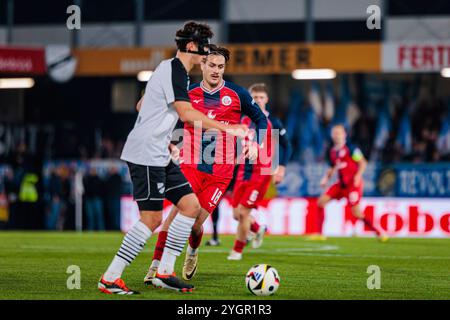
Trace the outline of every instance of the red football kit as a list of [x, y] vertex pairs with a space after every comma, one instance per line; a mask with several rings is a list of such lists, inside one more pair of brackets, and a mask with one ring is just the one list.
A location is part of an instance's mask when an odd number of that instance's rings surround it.
[[[236, 153], [236, 138], [223, 132], [219, 132], [215, 130], [203, 130], [185, 122], [184, 128], [183, 145], [180, 155], [180, 166], [181, 170], [191, 185], [200, 202], [201, 206], [210, 213], [216, 208], [223, 196], [232, 178], [235, 165]], [[251, 118], [257, 125], [258, 130], [267, 128], [266, 118], [260, 109], [253, 101], [248, 91], [228, 81], [224, 81], [217, 88], [211, 91], [206, 88], [202, 82], [194, 84], [190, 87], [189, 94], [192, 106], [212, 119], [228, 124], [239, 124], [243, 113]]]
[[348, 202], [351, 206], [357, 205], [360, 201], [363, 194], [363, 181], [358, 185], [354, 185], [354, 177], [357, 172], [359, 167], [358, 163], [363, 157], [362, 153], [359, 149], [348, 143], [346, 143], [342, 148], [331, 147], [329, 154], [330, 166], [337, 166], [339, 180], [328, 189], [325, 193], [333, 199], [337, 199], [346, 198]]

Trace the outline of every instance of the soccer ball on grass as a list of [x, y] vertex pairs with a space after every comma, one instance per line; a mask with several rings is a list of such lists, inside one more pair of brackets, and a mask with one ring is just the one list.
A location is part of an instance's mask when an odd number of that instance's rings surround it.
[[276, 269], [269, 265], [265, 264], [258, 264], [250, 268], [246, 275], [246, 285], [250, 292], [255, 295], [260, 296], [266, 296], [274, 294], [278, 289], [280, 282], [280, 278]]

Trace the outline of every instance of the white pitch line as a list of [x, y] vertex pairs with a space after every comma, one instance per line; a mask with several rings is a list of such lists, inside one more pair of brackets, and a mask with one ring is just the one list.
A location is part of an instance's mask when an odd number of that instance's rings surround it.
[[[339, 250], [340, 246], [330, 245], [316, 245], [308, 244], [303, 247], [293, 247], [269, 249], [250, 249], [245, 251], [245, 254], [259, 254], [282, 253], [288, 256], [306, 256], [329, 257], [352, 258], [363, 258], [394, 259], [411, 260], [409, 259], [426, 260], [450, 260], [450, 256], [405, 256], [383, 255], [363, 255], [326, 252]], [[104, 248], [94, 247], [84, 247], [50, 246], [28, 245], [21, 245], [17, 247], [22, 250], [28, 250], [31, 252], [41, 251], [45, 254], [45, 251], [64, 253], [80, 252], [81, 253], [108, 253], [113, 251], [109, 246]], [[229, 249], [223, 248], [201, 248], [199, 252], [208, 253], [229, 253]], [[16, 248], [8, 248], [12, 250]]]

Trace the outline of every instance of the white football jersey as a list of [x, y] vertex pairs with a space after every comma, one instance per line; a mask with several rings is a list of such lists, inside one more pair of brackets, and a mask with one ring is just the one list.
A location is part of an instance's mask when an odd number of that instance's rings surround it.
[[190, 101], [188, 93], [189, 80], [188, 74], [181, 61], [177, 58], [172, 58], [161, 62], [156, 69], [147, 84], [142, 103], [141, 108], [134, 127], [128, 136], [121, 155], [121, 159], [136, 164], [140, 165], [164, 167], [170, 162], [170, 153], [168, 148], [172, 137], [173, 130], [179, 118], [177, 113], [173, 106], [174, 101]]

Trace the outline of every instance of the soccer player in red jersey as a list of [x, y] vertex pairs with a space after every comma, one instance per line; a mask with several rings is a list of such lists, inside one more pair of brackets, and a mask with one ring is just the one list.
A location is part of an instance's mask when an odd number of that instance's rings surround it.
[[[184, 126], [183, 145], [180, 155], [180, 167], [199, 200], [202, 210], [201, 214], [194, 224], [189, 240], [182, 276], [185, 280], [189, 280], [196, 274], [198, 259], [198, 248], [201, 242], [203, 233], [202, 224], [218, 205], [231, 181], [236, 161], [236, 139], [233, 137], [227, 140], [227, 136], [217, 132], [196, 130], [194, 126], [186, 123]], [[194, 108], [207, 115], [210, 119], [229, 124], [239, 124], [242, 114], [246, 115], [256, 123], [256, 128], [262, 131], [267, 128], [267, 121], [265, 116], [253, 101], [248, 91], [232, 83], [223, 80], [226, 63], [229, 58], [229, 51], [225, 48], [210, 45], [210, 53], [201, 64], [203, 81], [190, 86], [189, 96]], [[146, 284], [152, 283], [157, 268], [165, 245], [168, 232], [172, 221], [177, 214], [177, 208], [173, 207], [158, 236], [152, 263], [144, 280]], [[246, 156], [256, 159], [257, 147], [253, 146], [246, 149]], [[176, 148], [172, 145], [172, 150], [176, 152]], [[256, 139], [261, 139], [259, 133]]]
[[329, 201], [336, 199], [346, 198], [351, 207], [352, 213], [355, 217], [363, 221], [370, 230], [374, 231], [381, 241], [385, 242], [388, 238], [379, 231], [369, 220], [364, 217], [359, 204], [362, 196], [364, 183], [362, 177], [367, 165], [367, 161], [361, 151], [347, 141], [347, 134], [344, 126], [339, 124], [332, 127], [331, 135], [334, 146], [330, 149], [329, 158], [331, 167], [327, 172], [320, 182], [320, 186], [324, 188], [333, 174], [337, 171], [339, 180], [327, 189], [325, 193], [321, 195], [318, 201], [318, 223], [320, 227], [323, 223], [324, 215], [324, 208]]
[[[287, 134], [280, 120], [267, 111], [266, 107], [268, 103], [268, 91], [264, 83], [259, 83], [251, 86], [249, 90], [254, 100], [259, 106], [266, 116], [268, 120], [268, 127], [263, 142], [263, 149], [258, 153], [258, 157], [254, 163], [250, 160], [246, 158], [245, 163], [239, 165], [238, 171], [232, 197], [233, 213], [235, 219], [239, 221], [236, 240], [233, 249], [228, 257], [228, 260], [241, 260], [243, 248], [245, 247], [250, 231], [254, 233], [253, 244], [253, 248], [261, 247], [263, 236], [266, 230], [266, 226], [260, 226], [250, 214], [252, 209], [256, 209], [266, 193], [272, 178], [275, 184], [279, 184], [284, 179], [285, 171], [285, 166], [291, 155], [291, 148]], [[272, 170], [275, 141], [274, 136], [275, 130], [278, 130], [279, 136], [279, 163], [274, 172]], [[251, 129], [255, 128], [255, 124], [248, 117], [244, 117], [241, 122], [247, 125]]]

